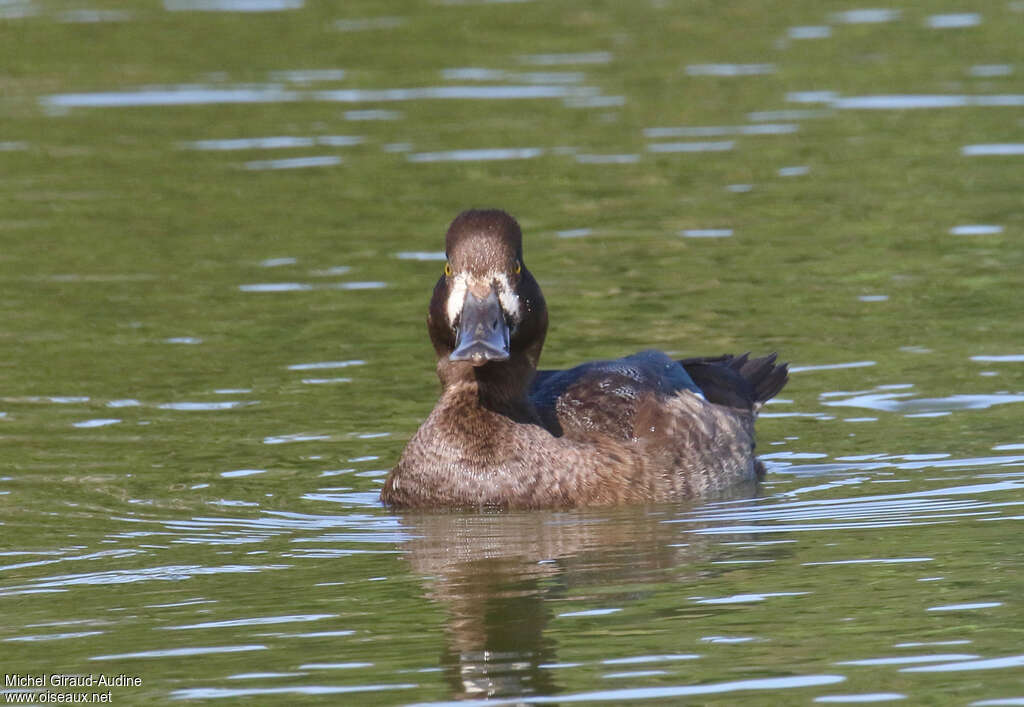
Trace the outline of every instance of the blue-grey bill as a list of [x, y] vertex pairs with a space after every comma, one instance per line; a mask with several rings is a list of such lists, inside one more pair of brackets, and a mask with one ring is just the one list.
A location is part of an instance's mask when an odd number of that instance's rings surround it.
[[456, 347], [449, 357], [453, 361], [470, 361], [475, 367], [491, 361], [503, 361], [509, 358], [509, 339], [510, 333], [496, 293], [492, 289], [485, 298], [480, 298], [471, 292], [467, 292], [459, 322]]

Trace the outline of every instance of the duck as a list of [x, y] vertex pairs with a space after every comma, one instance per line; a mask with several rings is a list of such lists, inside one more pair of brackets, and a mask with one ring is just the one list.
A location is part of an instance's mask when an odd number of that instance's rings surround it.
[[754, 423], [761, 407], [781, 390], [788, 380], [788, 365], [777, 363], [777, 353], [752, 359], [748, 354], [675, 359], [659, 350], [646, 350], [613, 360], [590, 361], [566, 370], [538, 370], [548, 326], [548, 311], [540, 286], [524, 262], [521, 227], [513, 217], [499, 208], [462, 211], [451, 223], [445, 237], [445, 263], [430, 300], [426, 324], [436, 356], [441, 392], [436, 405], [409, 441], [385, 480], [380, 496], [382, 504], [397, 509], [470, 509], [525, 510], [663, 503], [705, 499], [764, 478], [765, 467], [755, 454]]

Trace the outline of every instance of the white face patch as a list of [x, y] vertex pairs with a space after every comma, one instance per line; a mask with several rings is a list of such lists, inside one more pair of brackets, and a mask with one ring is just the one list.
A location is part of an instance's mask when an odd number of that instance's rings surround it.
[[522, 317], [521, 304], [510, 283], [507, 274], [501, 272], [489, 273], [482, 278], [475, 278], [465, 272], [460, 272], [454, 276], [446, 306], [446, 312], [450, 326], [454, 326], [456, 320], [463, 308], [466, 296], [471, 286], [477, 286], [481, 283], [485, 283], [488, 288], [493, 285], [504, 312], [514, 324], [518, 324]]
[[509, 282], [507, 275], [504, 273], [497, 273], [490, 280], [497, 283], [497, 292], [502, 308], [508, 317], [510, 317], [514, 323], [518, 324], [521, 320], [521, 308], [520, 301]]
[[463, 271], [454, 276], [454, 277], [446, 307], [449, 326], [454, 327], [454, 324], [463, 307], [468, 288], [468, 274]]

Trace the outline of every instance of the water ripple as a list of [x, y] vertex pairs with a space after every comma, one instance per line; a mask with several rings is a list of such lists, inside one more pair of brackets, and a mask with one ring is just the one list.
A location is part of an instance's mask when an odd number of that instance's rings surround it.
[[140, 658], [153, 658], [180, 657], [265, 650], [269, 648], [264, 645], [238, 645], [233, 646], [188, 647], [188, 648], [167, 649], [95, 656], [88, 658], [92, 661], [117, 660]]
[[1024, 666], [1024, 654], [995, 658], [947, 663], [909, 668], [904, 668], [899, 672], [943, 672], [966, 671], [1012, 668]]
[[443, 162], [492, 161], [532, 159], [541, 156], [545, 151], [541, 148], [534, 148], [501, 148], [463, 149], [433, 152], [409, 153], [406, 157], [408, 161], [416, 163]]
[[290, 103], [304, 101], [347, 103], [370, 103], [427, 100], [519, 100], [597, 96], [598, 90], [585, 86], [540, 84], [444, 86], [384, 89], [367, 89], [307, 90], [287, 89], [271, 84], [223, 87], [184, 84], [161, 88], [143, 88], [134, 90], [54, 94], [42, 97], [39, 102], [49, 111], [65, 111], [73, 108], [148, 107], [228, 104]]
[[871, 392], [856, 395], [840, 400], [822, 401], [823, 405], [831, 407], [843, 406], [863, 408], [888, 412], [909, 413], [946, 412], [960, 410], [982, 410], [997, 405], [1024, 402], [1024, 394], [997, 393], [987, 394], [968, 394], [954, 395], [943, 398], [912, 398], [913, 392]]
[[243, 619], [214, 621], [175, 626], [164, 626], [156, 627], [162, 630], [183, 630], [248, 626], [260, 626], [284, 623], [305, 622], [337, 617], [337, 614], [311, 614], [307, 615], [294, 615], [262, 617]]
[[859, 666], [897, 665], [927, 663], [945, 663], [953, 661], [974, 660], [979, 656], [972, 654], [935, 654], [933, 655], [901, 656], [868, 659], [841, 661], [835, 663], [836, 665]]
[[469, 700], [417, 703], [409, 707], [488, 707], [494, 705], [525, 704], [549, 704], [608, 701], [625, 704], [638, 700], [660, 699], [750, 691], [791, 689], [836, 684], [846, 680], [845, 676], [823, 674], [819, 675], [803, 675], [730, 681], [696, 685], [685, 685], [593, 691], [546, 696], [524, 696], [509, 700]]
[[275, 12], [300, 9], [304, 6], [304, 0], [163, 0], [164, 8], [169, 11], [243, 12], [247, 13], [264, 12]]
[[755, 593], [739, 594], [730, 596], [714, 598], [691, 597], [692, 600], [699, 604], [719, 605], [724, 604], [740, 604], [761, 602], [769, 598], [780, 597], [801, 596], [809, 594], [809, 592], [802, 592], [777, 592]]
[[172, 699], [192, 700], [226, 698], [255, 697], [274, 695], [329, 695], [409, 689], [420, 687], [416, 684], [401, 683], [397, 684], [375, 684], [352, 686], [300, 686], [234, 689], [230, 688], [190, 688], [175, 690], [169, 694]]
[[691, 76], [712, 76], [729, 77], [776, 74], [776, 65], [771, 63], [751, 64], [735, 64], [719, 63], [717, 64], [695, 64], [686, 66], [686, 73]]
[[906, 695], [899, 693], [861, 693], [857, 694], [835, 695], [819, 696], [814, 699], [814, 703], [837, 703], [841, 704], [860, 703], [886, 702], [906, 699]]
[[[814, 531], [913, 526], [955, 521], [960, 518], [987, 516], [999, 516], [1003, 509], [1024, 505], [1024, 500], [999, 502], [959, 497], [1024, 490], [1024, 479], [1012, 478], [988, 483], [978, 483], [893, 494], [771, 503], [772, 498], [764, 499], [759, 505], [735, 508], [711, 505], [687, 517], [670, 519], [661, 522], [669, 524], [685, 523], [699, 525], [687, 532], [701, 535]], [[805, 465], [834, 471], [863, 465], [836, 465]], [[949, 460], [953, 466], [972, 460]], [[925, 467], [943, 462], [919, 462]], [[998, 463], [1004, 463], [1006, 458], [1002, 457]]]
[[213, 566], [191, 565], [176, 565], [70, 574], [38, 579], [29, 584], [18, 585], [0, 589], [0, 596], [6, 596], [44, 589], [65, 591], [67, 588], [78, 585], [107, 585], [128, 584], [145, 581], [179, 581], [202, 575], [213, 575], [229, 573], [253, 573], [268, 570], [287, 569], [290, 565], [276, 564], [274, 565], [233, 565]]

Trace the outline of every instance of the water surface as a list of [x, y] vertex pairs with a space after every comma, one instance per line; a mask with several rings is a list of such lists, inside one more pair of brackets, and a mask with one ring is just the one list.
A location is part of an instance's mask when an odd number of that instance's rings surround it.
[[[806, 2], [732, 5], [442, 2], [315, 4], [292, 0], [177, 0], [143, 5], [26, 0], [0, 3], [2, 331], [0, 510], [0, 650], [6, 674], [57, 676], [57, 683], [7, 685], [6, 692], [107, 693], [123, 704], [205, 702], [409, 704], [490, 703], [1011, 703], [1024, 700], [1020, 529], [1024, 514], [1024, 333], [1020, 312], [1022, 152], [1020, 2], [876, 8]], [[543, 363], [555, 367], [655, 346], [682, 356], [776, 349], [793, 364], [791, 383], [761, 416], [758, 445], [770, 469], [765, 485], [706, 503], [542, 513], [393, 514], [378, 505], [379, 485], [438, 393], [423, 320], [449, 219], [468, 206], [502, 206], [518, 216], [526, 234], [526, 258], [546, 293], [552, 322]]]

